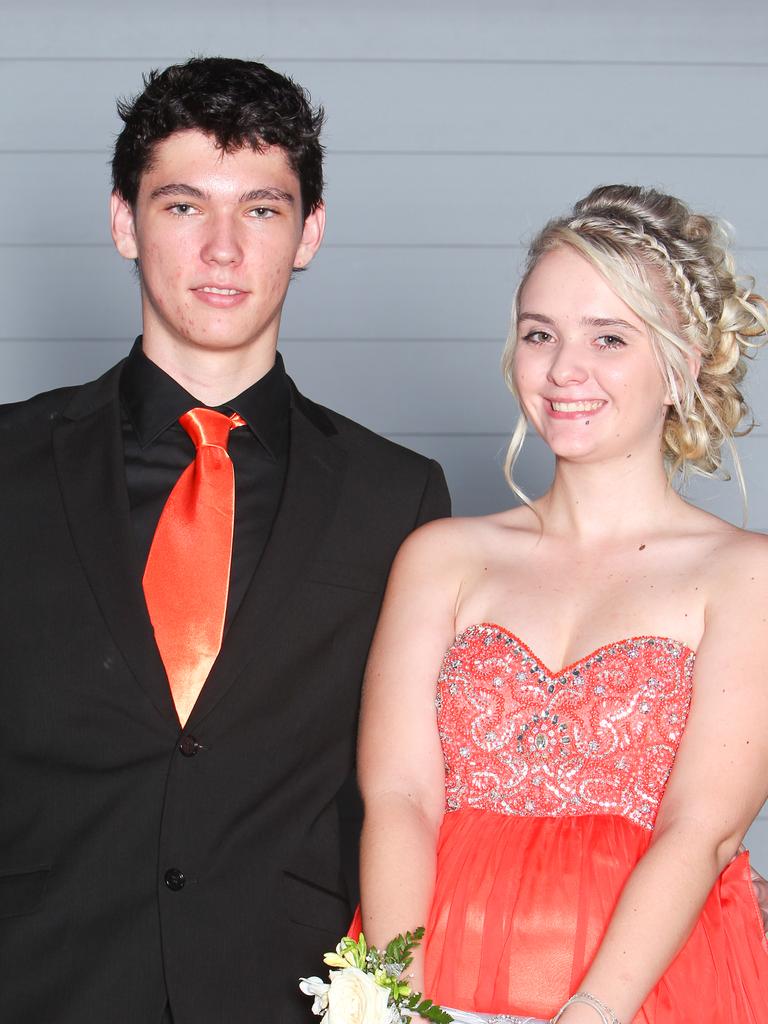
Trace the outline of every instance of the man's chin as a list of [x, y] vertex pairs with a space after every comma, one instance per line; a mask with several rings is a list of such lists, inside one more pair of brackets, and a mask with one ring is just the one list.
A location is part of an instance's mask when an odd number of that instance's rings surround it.
[[221, 330], [213, 332], [206, 330], [197, 332], [186, 332], [177, 336], [177, 346], [182, 349], [198, 352], [225, 353], [229, 352], [233, 353], [249, 351], [270, 343], [269, 337], [265, 334], [245, 334], [241, 332]]

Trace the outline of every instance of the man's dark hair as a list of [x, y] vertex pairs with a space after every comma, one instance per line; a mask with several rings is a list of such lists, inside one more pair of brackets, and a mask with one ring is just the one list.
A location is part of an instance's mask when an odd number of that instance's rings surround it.
[[248, 146], [257, 151], [273, 145], [283, 149], [290, 165], [299, 178], [303, 211], [305, 217], [321, 203], [323, 190], [322, 149], [319, 138], [324, 116], [323, 107], [313, 108], [308, 94], [300, 85], [260, 63], [219, 57], [193, 59], [144, 76], [144, 90], [131, 101], [119, 100], [116, 108], [125, 125], [116, 141], [112, 163], [113, 188], [131, 205], [136, 203], [141, 176], [151, 164], [155, 146], [177, 131], [198, 130], [213, 138], [222, 151], [229, 153]]

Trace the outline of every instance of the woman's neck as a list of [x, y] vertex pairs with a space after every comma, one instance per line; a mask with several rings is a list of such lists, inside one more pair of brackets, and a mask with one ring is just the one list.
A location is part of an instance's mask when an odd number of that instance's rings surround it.
[[685, 504], [669, 484], [661, 458], [633, 459], [628, 455], [619, 460], [587, 464], [558, 460], [551, 489], [534, 504], [542, 519], [545, 533], [585, 545], [638, 536], [658, 530], [660, 523], [669, 525], [671, 516], [685, 508]]

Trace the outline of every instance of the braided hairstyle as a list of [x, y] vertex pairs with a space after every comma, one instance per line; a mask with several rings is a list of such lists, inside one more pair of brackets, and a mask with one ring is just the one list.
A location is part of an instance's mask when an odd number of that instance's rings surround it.
[[[725, 224], [691, 210], [677, 198], [639, 186], [611, 185], [598, 187], [576, 203], [570, 216], [550, 221], [532, 242], [514, 305], [511, 330], [502, 361], [505, 380], [514, 394], [513, 369], [520, 293], [542, 255], [566, 244], [585, 257], [601, 272], [618, 296], [649, 326], [658, 362], [672, 400], [664, 425], [662, 445], [668, 476], [695, 474], [727, 476], [722, 467], [722, 446], [727, 445], [743, 493], [743, 478], [733, 438], [752, 429], [737, 430], [749, 412], [740, 387], [746, 371], [745, 356], [760, 345], [768, 331], [768, 302], [752, 291], [753, 281], [737, 277]], [[525, 499], [512, 478], [512, 469], [524, 439], [527, 425], [521, 413], [508, 453], [505, 472], [513, 490]]]

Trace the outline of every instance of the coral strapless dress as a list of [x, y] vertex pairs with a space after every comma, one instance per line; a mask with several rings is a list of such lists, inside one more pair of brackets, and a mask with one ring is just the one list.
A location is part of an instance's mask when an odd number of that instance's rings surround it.
[[[684, 727], [691, 698], [694, 652], [680, 642], [662, 637], [635, 637], [610, 644], [553, 674], [521, 640], [499, 626], [481, 623], [459, 634], [445, 655], [437, 686], [438, 723], [446, 766], [446, 812], [439, 838], [436, 887], [425, 939], [426, 991], [440, 1004], [469, 1011], [550, 1018], [580, 984], [599, 945], [626, 880], [650, 843], [654, 822]], [[721, 874], [688, 941], [645, 1002], [634, 1024], [766, 1024], [768, 1020], [768, 945], [750, 876], [748, 854], [742, 853]]]

